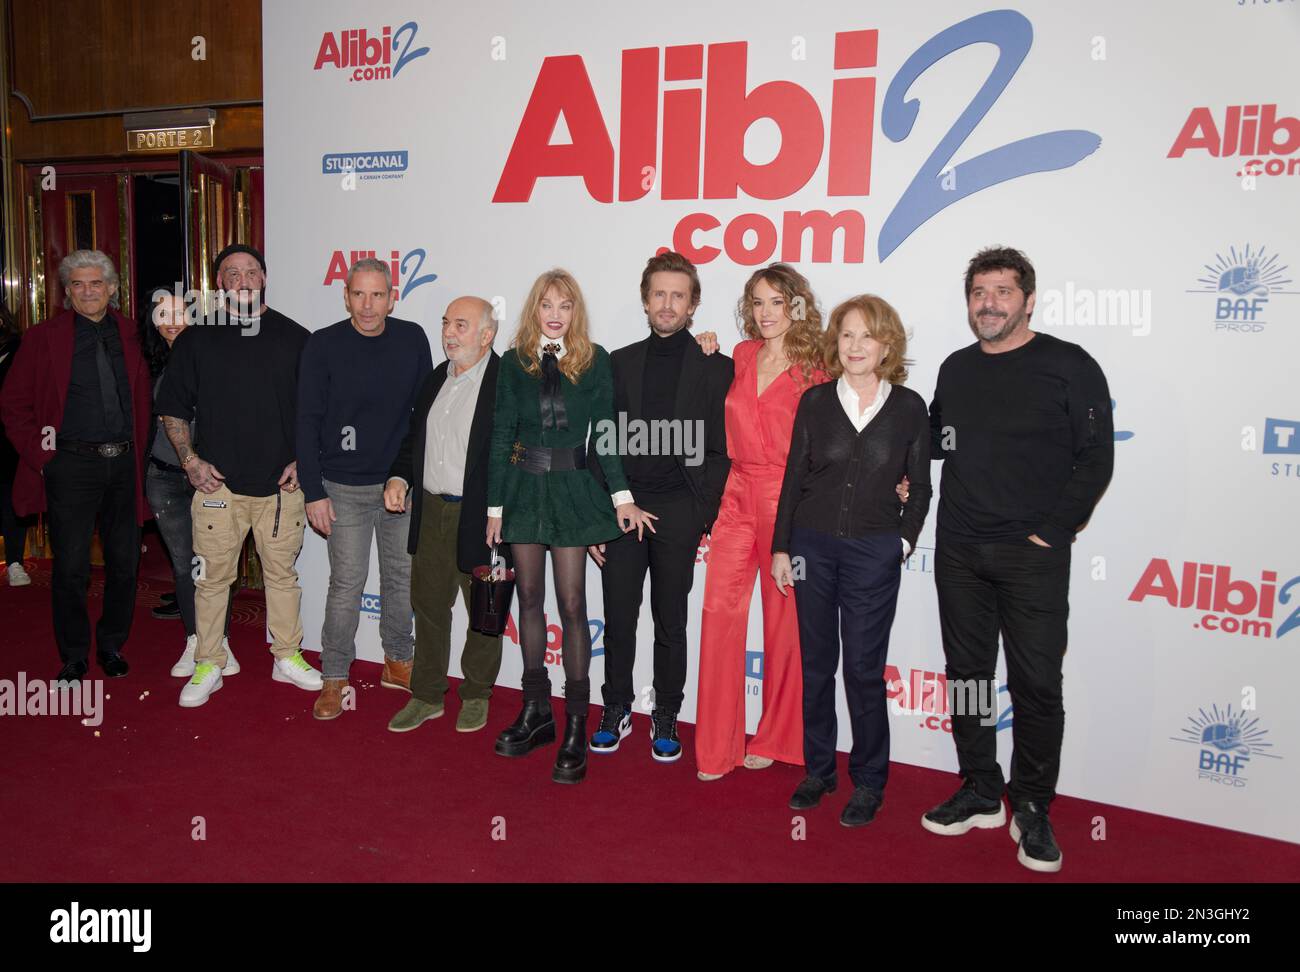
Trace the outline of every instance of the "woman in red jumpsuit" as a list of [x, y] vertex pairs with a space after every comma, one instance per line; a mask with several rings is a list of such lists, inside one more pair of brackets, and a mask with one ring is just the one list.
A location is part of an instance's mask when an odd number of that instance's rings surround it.
[[[798, 627], [794, 598], [780, 594], [769, 571], [774, 523], [797, 406], [805, 389], [830, 379], [822, 369], [822, 320], [808, 281], [789, 265], [777, 263], [754, 272], [736, 309], [746, 339], [734, 348], [735, 374], [725, 404], [727, 443], [732, 465], [711, 537], [703, 605], [695, 743], [698, 775], [701, 780], [716, 780], [739, 765], [762, 769], [776, 760], [802, 766], [802, 682]], [[756, 734], [745, 749], [745, 659], [748, 616], [756, 575], [760, 581], [763, 612], [763, 646], [762, 713]]]

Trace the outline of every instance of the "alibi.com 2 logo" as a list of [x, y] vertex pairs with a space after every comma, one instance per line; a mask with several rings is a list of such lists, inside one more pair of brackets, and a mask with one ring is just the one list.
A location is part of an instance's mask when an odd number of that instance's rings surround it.
[[1277, 570], [1261, 570], [1258, 583], [1234, 577], [1230, 566], [1185, 561], [1177, 568], [1163, 557], [1151, 560], [1128, 597], [1129, 601], [1142, 602], [1150, 598], [1165, 601], [1170, 607], [1192, 612], [1192, 627], [1200, 630], [1257, 638], [1281, 638], [1300, 625], [1300, 604], [1279, 622], [1277, 606], [1290, 604], [1294, 592], [1300, 595], [1300, 574], [1279, 586]]
[[[549, 616], [543, 615], [546, 634], [546, 647], [545, 662], [549, 665], [561, 666], [563, 662], [563, 629], [559, 624], [549, 623]], [[605, 627], [603, 619], [593, 618], [588, 620], [590, 633], [592, 658], [603, 656], [605, 652], [602, 638]], [[519, 647], [520, 638], [514, 614], [508, 614], [503, 637]]]
[[418, 26], [413, 20], [395, 28], [386, 25], [374, 32], [364, 28], [325, 33], [320, 43], [313, 70], [319, 71], [329, 67], [347, 72], [350, 82], [364, 82], [394, 79], [408, 63], [429, 53], [429, 47], [414, 47]]
[[338, 282], [345, 282], [351, 265], [361, 259], [370, 258], [386, 259], [390, 269], [393, 285], [398, 291], [398, 299], [406, 298], [414, 289], [437, 280], [437, 273], [423, 271], [428, 256], [424, 248], [415, 248], [403, 253], [395, 249], [388, 251], [387, 257], [376, 255], [383, 251], [369, 250], [332, 250], [322, 282], [324, 286], [329, 287]]

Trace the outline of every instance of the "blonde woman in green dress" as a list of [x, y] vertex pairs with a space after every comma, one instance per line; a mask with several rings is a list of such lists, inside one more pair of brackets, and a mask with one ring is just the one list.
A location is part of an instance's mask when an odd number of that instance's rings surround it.
[[[516, 721], [499, 735], [494, 751], [504, 756], [522, 756], [556, 738], [545, 658], [545, 558], [549, 547], [562, 629], [562, 655], [565, 674], [566, 728], [553, 771], [555, 782], [576, 783], [585, 777], [587, 758], [586, 722], [590, 691], [589, 671], [591, 646], [585, 594], [586, 546], [606, 542], [623, 532], [653, 530], [653, 516], [634, 505], [618, 454], [589, 456], [586, 447], [590, 433], [603, 420], [614, 420], [612, 370], [607, 350], [591, 342], [584, 299], [575, 278], [557, 268], [541, 275], [531, 287], [511, 349], [503, 355], [498, 379], [488, 487], [487, 544], [510, 543], [514, 561], [520, 638], [524, 661], [523, 683], [524, 705]], [[598, 460], [613, 493], [606, 494], [586, 466]]]

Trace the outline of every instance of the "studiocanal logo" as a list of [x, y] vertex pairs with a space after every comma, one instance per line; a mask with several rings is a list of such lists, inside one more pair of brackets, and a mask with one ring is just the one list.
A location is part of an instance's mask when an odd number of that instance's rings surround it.
[[1260, 757], [1282, 759], [1278, 754], [1271, 752], [1272, 744], [1264, 739], [1269, 733], [1260, 726], [1260, 718], [1241, 712], [1234, 712], [1231, 703], [1223, 710], [1213, 704], [1208, 714], [1203, 707], [1190, 717], [1179, 735], [1170, 740], [1198, 747], [1197, 779], [1243, 790], [1249, 781], [1244, 773], [1252, 759]]
[[395, 79], [407, 63], [429, 53], [429, 47], [413, 47], [419, 26], [412, 20], [395, 29], [388, 25], [373, 33], [364, 28], [344, 30], [337, 33], [328, 32], [323, 35], [313, 69], [319, 71], [327, 66], [347, 71], [351, 82]]
[[346, 153], [329, 153], [322, 156], [322, 175], [344, 176], [354, 174], [358, 181], [389, 180], [403, 178], [409, 164], [409, 152], [404, 150]]
[[[1272, 418], [1266, 418], [1263, 451], [1265, 455], [1279, 455], [1300, 457], [1300, 421]], [[1289, 461], [1270, 461], [1270, 471], [1272, 476], [1281, 478], [1300, 477], [1300, 459]]]
[[[407, 297], [414, 289], [437, 280], [437, 273], [421, 273], [427, 257], [426, 251], [422, 248], [415, 248], [403, 254], [395, 249], [389, 251], [386, 260], [389, 264], [393, 285], [398, 291], [398, 299]], [[344, 250], [338, 249], [331, 252], [323, 280], [323, 285], [328, 287], [337, 282], [346, 281], [349, 267], [358, 260], [365, 258], [386, 259], [374, 250]]]
[[1242, 579], [1233, 579], [1231, 566], [1184, 562], [1178, 574], [1167, 559], [1157, 558], [1151, 560], [1128, 597], [1130, 601], [1141, 602], [1148, 598], [1164, 599], [1171, 607], [1194, 611], [1193, 629], [1260, 638], [1281, 637], [1300, 625], [1300, 604], [1274, 629], [1276, 606], [1290, 604], [1294, 592], [1300, 596], [1300, 576], [1293, 577], [1279, 588], [1277, 570], [1262, 570], [1258, 584]]
[[1216, 331], [1227, 333], [1261, 333], [1268, 323], [1262, 316], [1269, 310], [1271, 299], [1278, 296], [1296, 296], [1300, 291], [1287, 288], [1295, 282], [1288, 272], [1288, 265], [1281, 263], [1278, 254], [1247, 244], [1242, 248], [1230, 247], [1227, 254], [1216, 254], [1214, 262], [1203, 265], [1204, 274], [1196, 279], [1200, 286], [1187, 293], [1215, 294], [1214, 321]]

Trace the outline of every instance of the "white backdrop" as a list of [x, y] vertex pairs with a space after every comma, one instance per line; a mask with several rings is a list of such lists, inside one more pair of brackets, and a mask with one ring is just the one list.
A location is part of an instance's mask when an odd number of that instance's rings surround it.
[[[1300, 35], [1300, 3], [1022, 3], [1012, 12], [962, 0], [914, 4], [720, 2], [675, 9], [575, 1], [559, 5], [267, 0], [263, 13], [269, 291], [272, 304], [313, 329], [343, 318], [341, 270], [361, 250], [396, 261], [402, 296], [395, 315], [422, 322], [440, 361], [437, 326], [446, 303], [465, 292], [497, 300], [505, 315], [496, 350], [507, 348], [524, 294], [539, 271], [561, 264], [582, 282], [598, 341], [612, 350], [645, 336], [637, 284], [643, 263], [660, 245], [693, 248], [704, 288], [696, 329], [716, 329], [726, 351], [740, 339], [732, 309], [752, 265], [787, 256], [809, 277], [825, 310], [858, 291], [886, 296], [913, 332], [911, 385], [928, 399], [942, 358], [969, 341], [961, 282], [968, 257], [990, 243], [1021, 247], [1038, 267], [1037, 328], [1083, 345], [1104, 367], [1117, 403], [1115, 479], [1073, 550], [1071, 642], [1065, 665], [1067, 719], [1060, 792], [1300, 842], [1295, 760], [1300, 759], [1300, 710], [1285, 693], [1299, 673], [1300, 568], [1294, 500], [1300, 481], [1300, 401], [1288, 379], [1300, 344], [1296, 186], [1300, 183], [1300, 104], [1290, 72]], [[957, 766], [946, 716], [932, 565], [934, 512], [904, 578], [889, 657], [893, 759], [948, 770]], [[318, 644], [328, 570], [323, 541], [310, 534], [300, 561], [308, 645]], [[796, 230], [801, 213], [842, 213], [847, 226], [825, 252]], [[358, 638], [359, 656], [378, 661], [377, 573], [373, 567]], [[756, 594], [749, 640], [750, 730], [759, 712], [761, 638]], [[643, 611], [636, 676], [649, 710], [651, 624]], [[593, 564], [587, 591], [595, 647], [603, 650], [601, 588]], [[689, 636], [696, 648], [707, 549], [700, 551]], [[507, 640], [500, 683], [517, 687], [521, 666], [515, 641]], [[693, 721], [696, 668], [692, 653], [684, 720]], [[466, 619], [457, 610], [452, 674]], [[1012, 719], [1005, 693], [998, 706], [1004, 731]], [[998, 732], [1004, 766], [1012, 733]], [[850, 743], [841, 697], [841, 749]], [[502, 176], [525, 118], [511, 173]]]

